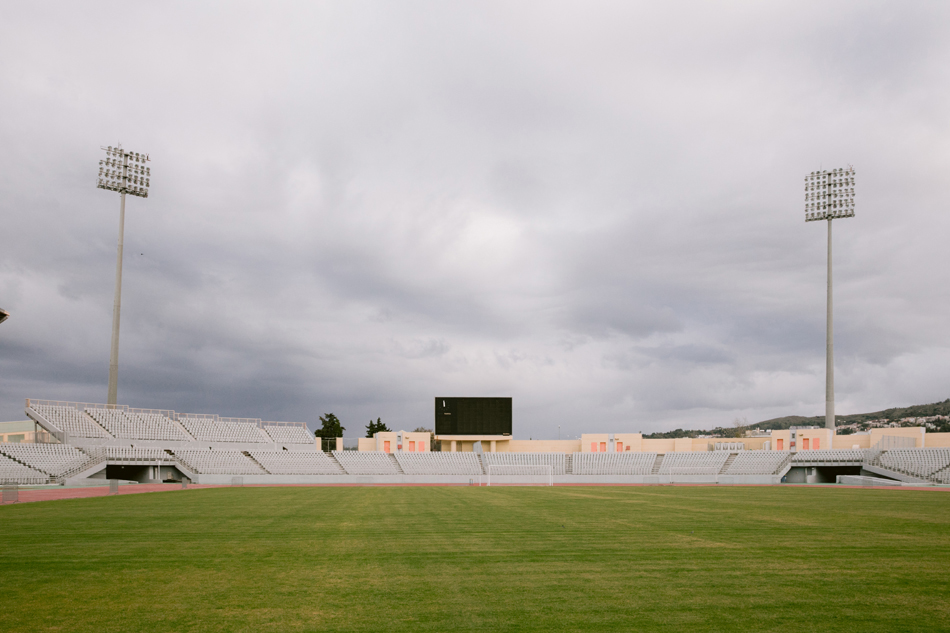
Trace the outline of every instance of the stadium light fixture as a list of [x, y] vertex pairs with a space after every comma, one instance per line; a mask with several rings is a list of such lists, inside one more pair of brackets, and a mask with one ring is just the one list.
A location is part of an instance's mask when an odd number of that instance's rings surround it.
[[114, 302], [109, 381], [107, 403], [114, 406], [117, 400], [118, 351], [124, 233], [124, 223], [126, 194], [147, 198], [150, 184], [150, 169], [147, 165], [150, 159], [148, 155], [124, 150], [121, 145], [101, 147], [106, 153], [106, 158], [99, 161], [98, 188], [114, 191], [120, 193], [120, 210], [115, 295]]
[[6, 320], [7, 320], [9, 316], [9, 312], [5, 311], [7, 310], [0, 309], [0, 323], [2, 323]]
[[834, 431], [835, 425], [834, 378], [833, 339], [832, 252], [832, 220], [853, 217], [855, 208], [855, 170], [851, 165], [847, 168], [812, 172], [805, 178], [805, 222], [827, 220], [827, 294], [826, 357], [826, 404], [825, 427]]

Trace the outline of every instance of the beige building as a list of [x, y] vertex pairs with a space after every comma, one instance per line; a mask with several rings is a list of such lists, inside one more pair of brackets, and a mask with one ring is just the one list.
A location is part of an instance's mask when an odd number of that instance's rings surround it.
[[[443, 452], [473, 452], [478, 447], [487, 453], [506, 452], [533, 453], [645, 452], [658, 453], [709, 451], [715, 450], [717, 444], [728, 443], [748, 450], [803, 451], [808, 450], [870, 448], [878, 444], [883, 437], [912, 438], [916, 447], [950, 447], [950, 433], [926, 433], [923, 427], [903, 428], [876, 428], [867, 433], [837, 435], [825, 428], [806, 428], [774, 430], [757, 437], [725, 438], [643, 438], [642, 433], [616, 433], [583, 434], [580, 439], [566, 440], [515, 440], [511, 436], [473, 435], [435, 436]], [[419, 452], [429, 450], [431, 437], [429, 433], [399, 432], [377, 433], [374, 438], [359, 438], [358, 451], [377, 451], [390, 453], [398, 451]]]
[[[22, 421], [4, 422], [0, 423], [0, 442], [19, 443], [35, 443], [37, 439], [36, 436], [36, 425], [34, 421], [30, 420]], [[49, 441], [48, 437], [48, 433], [40, 429], [39, 432], [42, 436], [39, 441]]]

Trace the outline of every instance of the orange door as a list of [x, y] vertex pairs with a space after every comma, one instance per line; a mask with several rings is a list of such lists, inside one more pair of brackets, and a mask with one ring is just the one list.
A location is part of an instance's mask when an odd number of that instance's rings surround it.
[[591, 452], [598, 452], [597, 445], [597, 443], [595, 442], [591, 442]]
[[391, 448], [390, 441], [384, 441], [384, 452], [388, 452], [387, 453], [391, 452]]
[[426, 443], [422, 441], [418, 441], [418, 452], [423, 452], [425, 451]]
[[802, 441], [802, 446], [803, 450], [809, 450], [809, 438], [804, 438]]
[[415, 452], [415, 441], [409, 441], [409, 449], [408, 447], [409, 452]]
[[784, 440], [780, 438], [781, 439], [777, 439], [776, 446], [776, 450], [784, 450]]
[[615, 452], [622, 452], [623, 450], [623, 446], [622, 442], [617, 441], [616, 446]]
[[820, 448], [820, 438], [813, 438], [812, 446], [813, 450], [819, 450]]
[[606, 452], [606, 447], [607, 443], [605, 442], [601, 442], [600, 445], [600, 452]]

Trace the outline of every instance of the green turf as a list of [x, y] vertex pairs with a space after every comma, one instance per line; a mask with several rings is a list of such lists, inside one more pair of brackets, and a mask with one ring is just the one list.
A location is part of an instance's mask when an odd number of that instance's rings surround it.
[[286, 488], [205, 489], [0, 506], [0, 631], [553, 631], [736, 630], [917, 631], [950, 630], [950, 492], [794, 487], [601, 487], [475, 488], [464, 487]]

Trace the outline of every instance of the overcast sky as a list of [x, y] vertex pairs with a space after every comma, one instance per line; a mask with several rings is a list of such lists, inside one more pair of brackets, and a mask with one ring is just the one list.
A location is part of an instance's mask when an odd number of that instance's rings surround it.
[[321, 413], [336, 412], [352, 438], [377, 416], [394, 429], [432, 425], [434, 396], [512, 396], [516, 437], [552, 438], [577, 434], [699, 428], [824, 411], [826, 223], [804, 223], [803, 180], [811, 170], [856, 167], [856, 218], [834, 222], [837, 412], [845, 414], [950, 398], [950, 5], [945, 2], [567, 3], [539, 2], [134, 3], [4, 2], [0, 7], [0, 303], [12, 316], [0, 326], [0, 420], [24, 419], [23, 399], [106, 401], [120, 196], [95, 187], [103, 144], [151, 154], [151, 195], [127, 201], [118, 402], [137, 407], [314, 423]]

